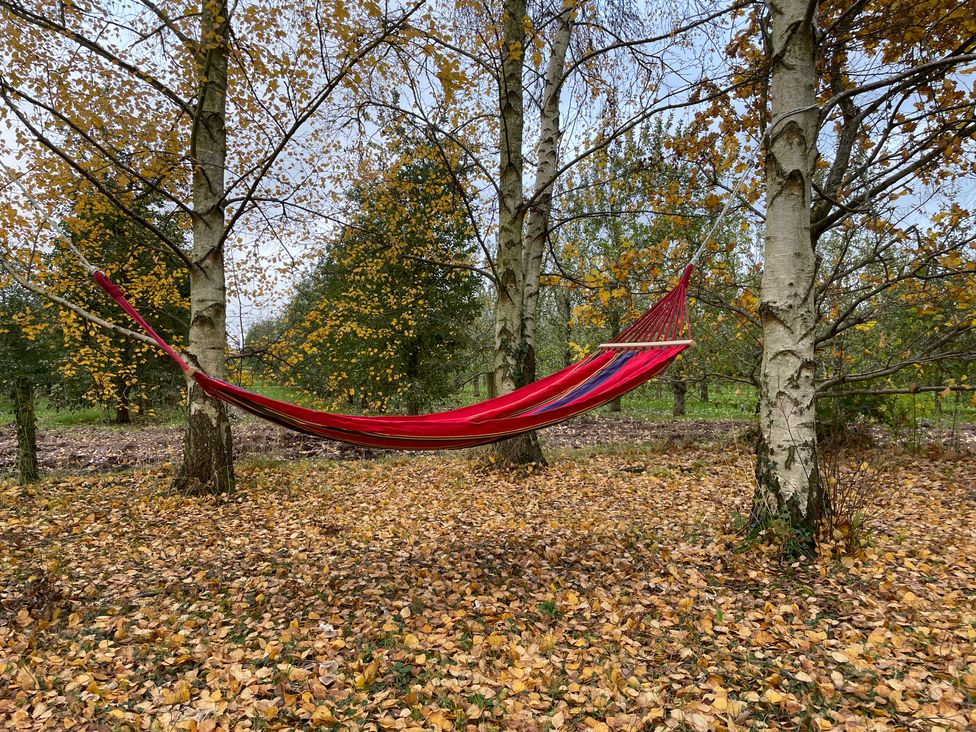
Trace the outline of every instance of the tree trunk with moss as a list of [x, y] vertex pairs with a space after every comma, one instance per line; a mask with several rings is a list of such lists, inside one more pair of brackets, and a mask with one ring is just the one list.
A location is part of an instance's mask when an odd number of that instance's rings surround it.
[[[522, 369], [525, 359], [523, 332], [524, 287], [523, 232], [525, 213], [522, 178], [524, 169], [522, 152], [524, 120], [522, 72], [526, 34], [526, 6], [524, 0], [505, 0], [503, 7], [502, 61], [499, 82], [500, 138], [499, 181], [499, 219], [496, 256], [497, 288], [495, 340], [493, 379], [497, 395], [509, 394], [525, 381]], [[495, 461], [501, 464], [545, 463], [535, 432], [531, 432], [496, 444], [493, 448]]]
[[764, 335], [760, 380], [760, 433], [756, 469], [757, 485], [753, 503], [754, 524], [762, 526], [773, 520], [785, 521], [801, 540], [811, 540], [825, 505], [818, 472], [815, 408], [814, 352], [816, 320], [815, 305], [815, 255], [811, 230], [812, 179], [817, 152], [815, 5], [805, 0], [781, 0], [769, 3], [771, 18], [771, 122], [766, 142], [766, 232], [760, 315]]
[[673, 398], [673, 408], [672, 412], [674, 417], [684, 417], [686, 414], [686, 397], [688, 388], [686, 380], [681, 377], [670, 378], [670, 382]]
[[36, 439], [36, 419], [34, 407], [34, 387], [26, 376], [17, 376], [14, 380], [11, 394], [14, 406], [18, 450], [17, 457], [17, 469], [19, 484], [26, 485], [35, 482], [39, 479]]
[[561, 139], [560, 118], [560, 100], [565, 64], [575, 19], [575, 2], [566, 2], [554, 22], [551, 51], [547, 64], [540, 114], [540, 133], [536, 151], [537, 162], [531, 203], [526, 214], [524, 242], [524, 294], [523, 335], [525, 352], [522, 370], [524, 384], [538, 379], [536, 346], [542, 266], [546, 245], [549, 240], [554, 179], [558, 170], [559, 148]]

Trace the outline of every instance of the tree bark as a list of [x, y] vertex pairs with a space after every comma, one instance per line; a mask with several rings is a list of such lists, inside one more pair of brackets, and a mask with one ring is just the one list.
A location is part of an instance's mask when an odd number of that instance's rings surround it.
[[699, 397], [702, 402], [708, 403], [710, 398], [709, 391], [709, 382], [707, 377], [703, 377], [699, 384]]
[[123, 379], [116, 379], [117, 399], [115, 406], [115, 411], [114, 422], [118, 425], [126, 425], [131, 423], [131, 415], [129, 402], [126, 385]]
[[36, 441], [36, 419], [34, 407], [34, 390], [30, 380], [24, 376], [17, 376], [14, 380], [12, 392], [14, 407], [18, 449], [17, 467], [20, 486], [36, 482], [39, 478]]
[[522, 256], [522, 232], [525, 213], [522, 186], [523, 164], [522, 149], [524, 118], [522, 77], [526, 10], [524, 0], [504, 0], [502, 65], [499, 82], [500, 139], [499, 180], [499, 220], [496, 265], [498, 279], [495, 324], [495, 348], [493, 369], [496, 392], [500, 395], [509, 393], [518, 387], [521, 355], [518, 351], [521, 332], [524, 278]]
[[683, 417], [686, 413], [686, 405], [687, 383], [684, 378], [674, 378], [670, 380], [673, 397], [673, 417]]
[[[226, 117], [229, 16], [226, 0], [203, 0], [202, 5], [199, 59], [201, 78], [201, 95], [191, 141], [193, 204], [193, 265], [190, 272], [191, 306], [188, 352], [191, 362], [213, 377], [222, 378], [225, 371], [226, 336], [226, 296], [223, 243], [224, 225], [224, 168], [227, 144], [225, 121]], [[174, 480], [174, 488], [185, 492], [216, 493], [234, 491], [232, 438], [227, 409], [224, 403], [207, 396], [195, 382], [189, 381], [189, 403], [182, 464]]]
[[[522, 177], [524, 168], [522, 152], [524, 117], [522, 74], [526, 31], [526, 0], [505, 0], [503, 4], [501, 73], [499, 79], [500, 138], [499, 145], [499, 219], [496, 262], [497, 282], [495, 349], [493, 365], [493, 382], [498, 395], [508, 394], [523, 383], [522, 366], [525, 359], [523, 335], [524, 274], [523, 255], [523, 229], [525, 214]], [[502, 464], [545, 463], [534, 431], [499, 443], [494, 446], [495, 461]]]
[[814, 368], [815, 325], [815, 255], [811, 230], [812, 177], [816, 158], [817, 118], [816, 104], [815, 28], [816, 5], [807, 0], [777, 0], [769, 3], [771, 18], [771, 122], [766, 141], [766, 232], [760, 315], [763, 332], [763, 349], [760, 379], [760, 436], [756, 468], [757, 485], [753, 503], [753, 521], [760, 527], [774, 519], [786, 521], [804, 543], [813, 539], [817, 523], [825, 507], [817, 463]]
[[414, 348], [410, 353], [405, 375], [409, 383], [406, 405], [407, 416], [416, 416], [420, 414], [420, 398], [418, 393], [419, 369], [419, 352]]
[[565, 5], [556, 19], [552, 40], [552, 50], [548, 60], [540, 114], [540, 132], [537, 148], [537, 163], [531, 204], [526, 215], [524, 243], [524, 298], [523, 333], [525, 356], [522, 372], [523, 383], [530, 383], [537, 378], [535, 346], [539, 304], [541, 270], [550, 224], [554, 180], [558, 169], [558, 151], [561, 138], [560, 121], [560, 94], [562, 87], [564, 69], [575, 18], [575, 2], [570, 2]]

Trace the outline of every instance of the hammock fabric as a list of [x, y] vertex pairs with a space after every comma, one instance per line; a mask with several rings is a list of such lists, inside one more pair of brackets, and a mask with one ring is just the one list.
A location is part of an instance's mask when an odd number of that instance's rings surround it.
[[[593, 409], [627, 393], [664, 370], [688, 346], [688, 342], [649, 347], [621, 345], [602, 349], [584, 360], [508, 394], [470, 406], [438, 413], [415, 416], [354, 416], [317, 411], [262, 396], [210, 376], [191, 366], [157, 334], [104, 273], [96, 270], [91, 275], [107, 293], [207, 394], [269, 421], [298, 432], [363, 446], [409, 450], [431, 450], [463, 448], [491, 443], [563, 421]], [[689, 263], [676, 286], [617, 337], [616, 344], [645, 343], [688, 338], [687, 286], [693, 267]]]

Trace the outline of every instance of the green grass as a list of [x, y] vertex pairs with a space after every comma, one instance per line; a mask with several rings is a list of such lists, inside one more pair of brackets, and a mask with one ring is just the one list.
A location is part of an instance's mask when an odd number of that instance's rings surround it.
[[[685, 415], [681, 417], [673, 417], [673, 396], [669, 385], [664, 383], [649, 382], [623, 398], [622, 409], [624, 414], [651, 421], [658, 420], [704, 420], [709, 421], [732, 420], [748, 420], [754, 418], [757, 395], [755, 389], [746, 385], [710, 385], [707, 403], [701, 400], [697, 384], [690, 385], [685, 396]], [[605, 413], [609, 407], [604, 407], [600, 411]]]
[[[112, 424], [112, 414], [107, 410], [99, 407], [59, 408], [51, 405], [45, 397], [39, 397], [35, 403], [35, 412], [39, 429], [83, 427], [88, 426], [114, 427], [121, 429], [125, 427]], [[182, 423], [183, 411], [175, 408], [156, 408], [151, 415], [132, 415], [133, 425], [177, 425]], [[9, 398], [0, 398], [0, 427], [14, 422], [13, 406]]]
[[[701, 400], [697, 384], [690, 384], [686, 396], [686, 414], [682, 417], [672, 417], [673, 397], [669, 383], [653, 380], [625, 396], [622, 401], [622, 415], [649, 421], [690, 420], [718, 421], [727, 420], [752, 420], [755, 416], [756, 390], [747, 384], [711, 383], [707, 402]], [[961, 394], [957, 403], [955, 395], [941, 398], [942, 414], [938, 413], [936, 393], [923, 393], [915, 395], [898, 395], [885, 397], [886, 414], [894, 416], [891, 421], [899, 432], [912, 431], [914, 420], [923, 420], [937, 427], [947, 429], [952, 427], [954, 417], [961, 423], [976, 423], [976, 405], [970, 392]], [[113, 427], [110, 412], [100, 408], [61, 409], [51, 406], [43, 397], [38, 399], [36, 409], [40, 429], [91, 426]], [[322, 408], [325, 403], [297, 389], [265, 381], [259, 381], [250, 386], [254, 391], [272, 398], [314, 408]], [[152, 415], [133, 415], [135, 425], [179, 425], [182, 420], [182, 410], [177, 408], [156, 409]], [[468, 405], [486, 399], [487, 395], [483, 388], [477, 396], [469, 383], [460, 393], [436, 406], [433, 411]], [[13, 422], [12, 405], [8, 399], [0, 397], [0, 426]], [[604, 406], [597, 411], [605, 415], [610, 414], [609, 406]]]
[[[951, 429], [954, 419], [961, 423], [976, 423], [976, 398], [971, 391], [955, 394], [940, 398], [934, 391], [916, 394], [888, 395], [882, 398], [887, 414], [892, 416], [890, 420], [901, 431], [911, 430], [914, 420], [924, 420], [938, 428]], [[938, 408], [941, 402], [941, 414]]]
[[[49, 406], [46, 399], [38, 399], [35, 404], [35, 412], [39, 427], [74, 427], [108, 423], [107, 413], [103, 410], [92, 407], [77, 409], [59, 409]], [[13, 405], [9, 399], [0, 399], [0, 424], [7, 424], [14, 421]]]

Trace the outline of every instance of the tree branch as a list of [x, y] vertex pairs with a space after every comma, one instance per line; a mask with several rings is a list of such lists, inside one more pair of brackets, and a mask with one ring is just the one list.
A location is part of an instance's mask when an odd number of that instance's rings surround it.
[[111, 332], [158, 348], [158, 344], [150, 336], [129, 329], [106, 320], [32, 282], [21, 276], [4, 258], [0, 256], [0, 266], [17, 284], [25, 289], [53, 302], [77, 314], [88, 321]]

